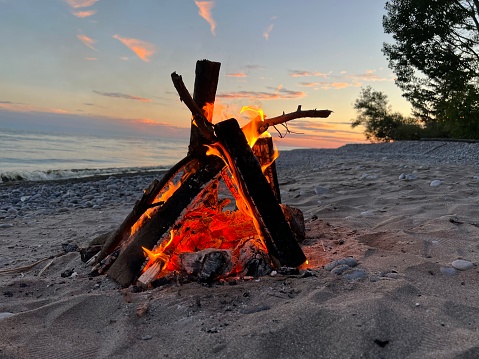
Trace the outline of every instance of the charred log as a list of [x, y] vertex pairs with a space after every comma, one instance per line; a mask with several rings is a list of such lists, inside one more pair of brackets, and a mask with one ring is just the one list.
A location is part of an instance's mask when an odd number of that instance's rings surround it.
[[242, 183], [247, 201], [259, 224], [270, 256], [278, 261], [280, 265], [294, 267], [298, 266], [305, 262], [306, 258], [303, 252], [295, 238], [284, 216], [280, 206], [276, 199], [274, 194], [266, 179], [262, 173], [260, 163], [254, 155], [238, 123], [235, 119], [231, 119], [219, 123], [215, 125], [215, 131], [220, 142], [231, 157], [234, 163], [230, 165], [235, 167], [238, 177], [238, 181]]

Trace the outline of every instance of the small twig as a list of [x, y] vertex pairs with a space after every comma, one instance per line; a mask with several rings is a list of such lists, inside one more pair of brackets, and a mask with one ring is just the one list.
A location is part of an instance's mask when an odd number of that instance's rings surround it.
[[326, 249], [323, 241], [321, 239], [321, 244], [324, 252], [326, 252]]
[[[37, 265], [53, 257], [50, 257], [52, 256], [45, 258], [44, 258], [37, 261], [31, 264], [25, 266], [14, 268], [3, 270], [0, 271], [0, 275], [7, 274], [15, 273], [19, 273], [30, 270]], [[55, 255], [54, 258], [57, 257], [64, 255], [66, 253], [62, 253]]]
[[40, 277], [53, 263], [55, 258], [53, 258], [45, 267], [41, 269], [37, 276]]

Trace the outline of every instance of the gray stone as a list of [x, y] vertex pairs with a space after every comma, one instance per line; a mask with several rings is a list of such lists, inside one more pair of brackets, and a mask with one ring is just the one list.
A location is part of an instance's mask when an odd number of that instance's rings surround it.
[[339, 275], [343, 273], [349, 269], [351, 267], [346, 264], [342, 264], [344, 265], [339, 265], [333, 269], [332, 268], [331, 273]]
[[458, 259], [460, 260], [456, 260], [451, 263], [452, 267], [458, 270], [464, 271], [465, 270], [471, 269], [475, 266], [474, 265], [472, 262], [465, 260]]
[[442, 181], [440, 180], [433, 180], [430, 184], [431, 187], [437, 187], [441, 185], [442, 183]]
[[458, 274], [458, 270], [454, 268], [450, 267], [440, 267], [440, 272], [445, 275], [448, 276], [454, 276]]
[[361, 269], [356, 269], [348, 273], [347, 272], [344, 276], [345, 279], [350, 280], [358, 280], [367, 277], [367, 273], [365, 270]]

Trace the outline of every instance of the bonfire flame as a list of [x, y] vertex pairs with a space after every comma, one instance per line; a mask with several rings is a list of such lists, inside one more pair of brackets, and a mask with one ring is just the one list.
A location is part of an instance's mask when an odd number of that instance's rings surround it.
[[[266, 246], [263, 240], [261, 228], [254, 215], [245, 195], [241, 182], [237, 180], [239, 175], [230, 156], [220, 143], [215, 143], [209, 146], [206, 154], [220, 157], [227, 165], [221, 174], [226, 185], [235, 199], [237, 211], [222, 211], [230, 200], [224, 200], [221, 205], [212, 208], [204, 204], [204, 200], [200, 196], [196, 203], [191, 206], [181, 221], [181, 227], [171, 231], [169, 240], [162, 241], [160, 245], [152, 250], [143, 249], [148, 261], [142, 272], [144, 272], [153, 265], [161, 265], [161, 271], [168, 273], [181, 269], [180, 253], [195, 252], [210, 248], [219, 249], [231, 249], [237, 258], [242, 246], [246, 241], [256, 238], [257, 244], [263, 252], [267, 252]], [[271, 135], [263, 130], [265, 116], [262, 110], [244, 106], [240, 113], [250, 113], [250, 120], [242, 129], [250, 147], [253, 147], [259, 137]], [[155, 202], [165, 202], [181, 185], [181, 180], [177, 183], [170, 183], [167, 190], [159, 195]], [[151, 208], [132, 228], [131, 232], [133, 235], [156, 208]], [[204, 109], [206, 118], [211, 119], [213, 115], [213, 104], [207, 104]], [[238, 263], [233, 263], [233, 268], [230, 274], [241, 272], [244, 268], [239, 267]], [[271, 162], [262, 166], [263, 172], [278, 156], [278, 152], [275, 148], [275, 156]]]

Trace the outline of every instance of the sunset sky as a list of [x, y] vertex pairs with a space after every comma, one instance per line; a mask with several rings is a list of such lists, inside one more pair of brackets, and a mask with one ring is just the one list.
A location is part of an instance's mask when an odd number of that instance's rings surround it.
[[260, 106], [269, 118], [295, 110], [299, 104], [304, 109], [329, 109], [335, 112], [327, 119], [297, 119], [289, 124], [290, 131], [298, 132], [278, 141], [281, 146], [316, 147], [336, 147], [348, 143], [364, 141], [363, 128], [351, 129], [351, 121], [356, 115], [352, 106], [362, 87], [370, 86], [387, 94], [393, 109], [409, 116], [410, 108], [393, 82], [393, 74], [381, 52], [382, 42], [391, 40], [383, 33], [381, 25], [385, 2], [376, 0], [218, 0], [212, 1], [170, 0], [0, 0], [0, 128], [127, 136], [185, 137], [189, 136], [190, 112], [180, 101], [171, 81], [171, 72], [180, 74], [189, 90], [193, 91], [196, 60], [205, 59], [222, 62], [216, 102], [221, 105], [223, 116], [240, 118], [238, 111], [244, 105]]

